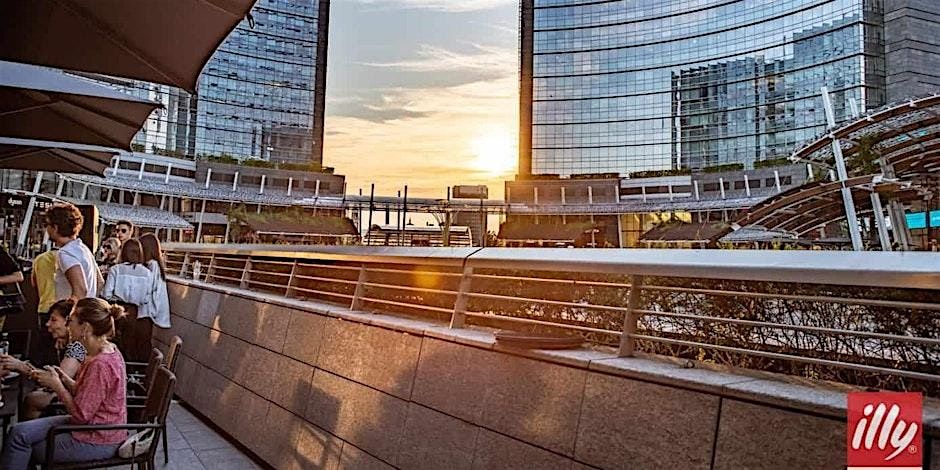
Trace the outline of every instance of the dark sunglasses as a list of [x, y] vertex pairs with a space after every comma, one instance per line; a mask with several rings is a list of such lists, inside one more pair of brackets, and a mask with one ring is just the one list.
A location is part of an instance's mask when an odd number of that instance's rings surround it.
[[119, 233], [129, 233], [130, 230], [126, 228], [122, 228], [120, 229], [116, 229], [116, 232]]

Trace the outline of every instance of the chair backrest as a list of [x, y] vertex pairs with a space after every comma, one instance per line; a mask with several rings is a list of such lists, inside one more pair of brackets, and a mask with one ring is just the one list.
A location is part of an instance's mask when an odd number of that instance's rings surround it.
[[175, 372], [176, 366], [178, 362], [179, 357], [179, 353], [182, 345], [182, 340], [179, 336], [175, 336], [171, 339], [166, 359], [166, 366], [171, 372]]
[[156, 369], [149, 393], [145, 401], [142, 417], [142, 422], [165, 424], [166, 418], [176, 382], [176, 376], [166, 367], [161, 365]]
[[145, 369], [143, 380], [143, 385], [148, 394], [153, 381], [153, 378], [158, 368], [163, 364], [164, 356], [162, 352], [157, 348], [153, 348], [147, 365]]

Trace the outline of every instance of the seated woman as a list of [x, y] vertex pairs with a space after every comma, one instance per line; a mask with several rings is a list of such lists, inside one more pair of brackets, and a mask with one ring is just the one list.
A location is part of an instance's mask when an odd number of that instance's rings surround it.
[[[78, 340], [70, 341], [68, 328], [66, 322], [73, 307], [73, 302], [66, 299], [54, 303], [49, 310], [49, 318], [45, 326], [56, 342], [56, 348], [58, 352], [60, 369], [70, 378], [74, 378], [86, 357], [86, 349]], [[50, 390], [41, 388], [27, 393], [24, 400], [23, 419], [28, 420], [38, 418], [54, 399], [56, 394]], [[0, 356], [0, 367], [18, 372], [24, 375], [28, 374], [35, 370], [33, 366], [27, 362], [21, 361], [7, 355], [8, 356]]]
[[[87, 351], [86, 362], [79, 371], [77, 380], [73, 380], [59, 367], [47, 366], [45, 370], [33, 372], [32, 377], [41, 385], [53, 390], [68, 412], [68, 416], [55, 416], [18, 423], [11, 428], [9, 441], [5, 443], [0, 459], [0, 468], [7, 470], [26, 470], [31, 460], [44, 464], [47, 432], [55, 426], [67, 424], [126, 424], [126, 387], [125, 364], [120, 352], [108, 339], [113, 333], [115, 319], [119, 319], [124, 313], [121, 307], [96, 298], [84, 298], [77, 302], [68, 320], [68, 325], [71, 336], [78, 339]], [[111, 458], [128, 434], [123, 430], [73, 432], [57, 436], [55, 443], [55, 457], [57, 462], [79, 462]]]

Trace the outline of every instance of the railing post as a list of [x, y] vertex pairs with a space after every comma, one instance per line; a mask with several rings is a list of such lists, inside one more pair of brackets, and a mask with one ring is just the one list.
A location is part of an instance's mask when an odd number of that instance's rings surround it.
[[205, 282], [211, 282], [212, 277], [214, 276], [215, 270], [215, 255], [213, 252], [210, 256], [209, 265], [206, 272]]
[[362, 299], [364, 297], [366, 288], [365, 283], [368, 282], [368, 271], [366, 266], [364, 263], [360, 269], [357, 283], [353, 298], [350, 306], [350, 310], [361, 310], [363, 302]]
[[638, 275], [632, 275], [631, 280], [628, 302], [628, 306], [624, 316], [623, 335], [622, 333], [618, 354], [619, 357], [631, 357], [634, 355], [636, 346], [634, 336], [637, 330], [639, 320], [642, 315], [636, 312], [639, 307], [640, 298], [642, 289], [643, 277]]
[[465, 313], [472, 281], [473, 269], [471, 266], [465, 266], [460, 281], [458, 291], [450, 324], [450, 328], [463, 328], [465, 325], [466, 317]]
[[298, 267], [298, 263], [295, 259], [292, 264], [291, 271], [289, 277], [286, 291], [285, 296], [290, 297], [294, 294], [294, 290], [293, 286], [297, 269]]
[[244, 289], [248, 289], [251, 276], [251, 271], [253, 268], [253, 264], [249, 255], [246, 259], [245, 269], [242, 274], [240, 281], [239, 288]]

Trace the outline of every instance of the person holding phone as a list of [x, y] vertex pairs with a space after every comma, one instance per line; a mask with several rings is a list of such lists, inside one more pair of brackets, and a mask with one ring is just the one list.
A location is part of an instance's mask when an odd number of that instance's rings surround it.
[[[59, 368], [70, 378], [75, 378], [80, 367], [84, 362], [86, 357], [86, 347], [78, 340], [70, 340], [67, 324], [67, 320], [73, 308], [73, 302], [69, 300], [60, 300], [52, 305], [49, 309], [49, 318], [45, 326], [56, 342], [56, 347], [59, 357]], [[27, 393], [24, 400], [24, 409], [23, 416], [24, 420], [36, 419], [41, 416], [44, 411], [55, 399], [55, 394], [52, 390], [40, 388]], [[0, 365], [3, 369], [17, 372], [25, 376], [31, 374], [36, 368], [28, 362], [17, 359], [9, 355], [2, 355], [0, 359]]]
[[[123, 308], [97, 298], [83, 298], [76, 303], [68, 320], [70, 336], [78, 339], [87, 351], [86, 362], [74, 380], [60, 367], [50, 366], [32, 372], [31, 378], [54, 392], [67, 411], [68, 416], [55, 416], [17, 423], [12, 428], [0, 458], [0, 468], [7, 470], [28, 470], [31, 459], [40, 464], [44, 464], [47, 432], [53, 427], [64, 424], [127, 424], [126, 399], [126, 367], [120, 350], [108, 340], [114, 331], [114, 322], [124, 315]], [[126, 430], [105, 430], [101, 431], [78, 431], [58, 436], [55, 441], [55, 455], [58, 462], [80, 462], [105, 459], [114, 456], [119, 446], [127, 437]]]

